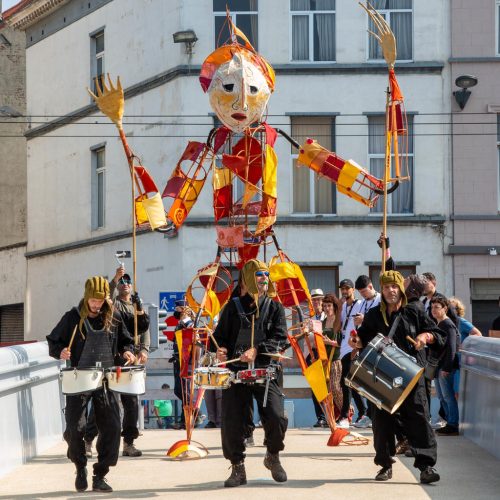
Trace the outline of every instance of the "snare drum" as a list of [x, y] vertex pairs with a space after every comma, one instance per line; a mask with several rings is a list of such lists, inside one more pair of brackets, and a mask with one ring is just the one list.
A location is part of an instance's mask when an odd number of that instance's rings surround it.
[[353, 388], [362, 396], [367, 398], [379, 408], [387, 411], [392, 414], [399, 408], [418, 381], [425, 369], [416, 363], [414, 358], [401, 350], [390, 340], [378, 333], [360, 354], [357, 359], [352, 362], [349, 375], [345, 380], [346, 385]]
[[225, 389], [229, 388], [234, 376], [232, 372], [228, 368], [216, 367], [199, 367], [194, 370], [194, 384], [198, 387], [210, 390], [221, 389]]
[[145, 385], [146, 372], [144, 365], [138, 365], [136, 366], [113, 367], [106, 370], [105, 374], [107, 381], [109, 390], [118, 393], [136, 395], [141, 395], [146, 392]]
[[79, 368], [68, 367], [60, 369], [60, 377], [62, 384], [62, 390], [63, 394], [72, 395], [83, 394], [87, 394], [101, 388], [103, 384], [103, 377], [104, 373], [102, 368]]
[[268, 380], [276, 379], [276, 373], [273, 368], [267, 367], [269, 368], [257, 368], [237, 371], [236, 376], [235, 383], [246, 383], [250, 384], [255, 383], [264, 383]]

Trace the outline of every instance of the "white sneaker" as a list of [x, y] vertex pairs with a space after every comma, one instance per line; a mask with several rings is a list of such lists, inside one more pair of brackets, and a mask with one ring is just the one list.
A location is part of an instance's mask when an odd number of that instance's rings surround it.
[[372, 423], [370, 418], [369, 417], [365, 415], [359, 421], [354, 424], [353, 425], [358, 428], [370, 428], [372, 427]]
[[348, 418], [343, 418], [345, 419], [341, 419], [337, 425], [340, 428], [344, 429], [348, 429], [350, 425]]
[[433, 428], [431, 429], [435, 430], [443, 428], [446, 424], [446, 421], [442, 419], [441, 419], [430, 426]]

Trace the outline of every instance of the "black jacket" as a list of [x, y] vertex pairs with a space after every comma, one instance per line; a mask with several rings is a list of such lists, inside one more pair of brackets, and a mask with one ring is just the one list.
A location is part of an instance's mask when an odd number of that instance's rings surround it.
[[446, 338], [445, 348], [442, 354], [438, 367], [444, 371], [449, 372], [459, 367], [458, 358], [457, 354], [460, 347], [460, 335], [456, 327], [451, 319], [447, 318], [438, 324], [439, 328], [445, 332]]
[[[69, 345], [75, 326], [79, 324], [80, 318], [79, 312], [75, 307], [66, 312], [51, 333], [46, 337], [49, 347], [49, 355], [54, 358], [60, 359], [60, 354], [63, 349]], [[112, 337], [113, 355], [121, 354], [126, 351], [134, 352], [133, 340], [126, 327], [121, 313], [114, 311], [113, 316], [113, 323], [109, 334]], [[76, 367], [82, 354], [85, 341], [77, 329], [71, 349], [71, 366]], [[88, 318], [90, 324], [93, 329], [98, 330], [103, 329], [103, 321], [99, 315], [97, 318]], [[85, 336], [85, 325], [82, 329]]]
[[380, 307], [379, 305], [369, 310], [365, 316], [362, 324], [357, 331], [357, 333], [364, 347], [379, 333], [387, 336], [394, 321], [398, 315], [401, 317], [393, 337], [394, 342], [399, 348], [417, 359], [417, 363], [421, 366], [425, 366], [426, 358], [425, 350], [417, 351], [412, 343], [406, 339], [406, 335], [414, 339], [421, 333], [428, 332], [432, 334], [435, 340], [433, 344], [429, 344], [429, 349], [440, 353], [445, 345], [445, 338], [443, 333], [422, 309], [418, 304], [411, 302], [407, 306], [403, 307], [389, 317], [389, 327], [385, 324]]
[[[276, 350], [285, 345], [287, 340], [287, 329], [284, 308], [279, 302], [271, 301], [265, 318], [262, 318], [264, 332], [267, 340], [256, 346], [258, 353], [267, 352], [276, 352]], [[234, 358], [235, 347], [241, 324], [241, 321], [236, 307], [232, 298], [223, 308], [220, 318], [214, 333], [215, 340], [219, 346], [227, 348], [228, 359]], [[251, 296], [247, 294], [239, 298], [245, 313], [249, 314], [256, 310], [255, 305]]]

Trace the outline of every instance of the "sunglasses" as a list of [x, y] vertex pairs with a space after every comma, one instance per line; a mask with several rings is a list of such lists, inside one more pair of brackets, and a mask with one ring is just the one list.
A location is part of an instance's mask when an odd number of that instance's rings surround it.
[[119, 280], [119, 284], [125, 285], [129, 285], [133, 282], [130, 281], [132, 280], [124, 279], [123, 278]]
[[263, 277], [261, 276], [269, 277], [269, 272], [267, 271], [257, 271], [256, 273], [255, 271], [255, 276], [258, 277]]

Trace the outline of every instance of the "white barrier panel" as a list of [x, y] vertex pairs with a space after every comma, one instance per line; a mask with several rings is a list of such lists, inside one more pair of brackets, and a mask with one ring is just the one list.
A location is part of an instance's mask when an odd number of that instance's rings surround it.
[[469, 336], [462, 345], [461, 364], [461, 375], [459, 403], [461, 426], [464, 436], [474, 442], [500, 459], [500, 339], [496, 338]]
[[62, 403], [59, 379], [60, 362], [48, 356], [47, 342], [38, 342], [0, 348], [0, 440], [2, 452], [0, 456], [0, 477], [35, 456], [39, 455], [62, 439], [63, 424]]

